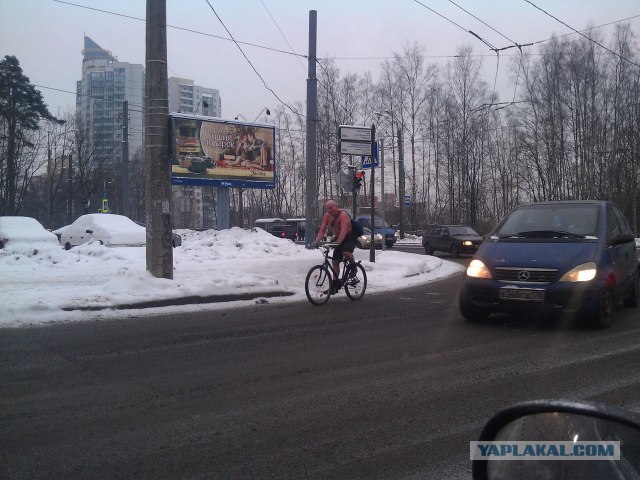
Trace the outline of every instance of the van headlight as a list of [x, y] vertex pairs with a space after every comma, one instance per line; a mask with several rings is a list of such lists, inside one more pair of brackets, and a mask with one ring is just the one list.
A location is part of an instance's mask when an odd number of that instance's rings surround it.
[[488, 278], [488, 279], [492, 278], [491, 272], [489, 270], [482, 261], [478, 260], [479, 259], [475, 259], [470, 262], [466, 272], [467, 276], [475, 278]]
[[466, 246], [471, 246], [473, 245], [472, 241], [466, 240], [467, 241], [463, 241], [463, 245]]
[[562, 276], [560, 280], [562, 282], [586, 282], [591, 280], [595, 278], [597, 271], [597, 266], [595, 262], [588, 262], [577, 266], [573, 268]]

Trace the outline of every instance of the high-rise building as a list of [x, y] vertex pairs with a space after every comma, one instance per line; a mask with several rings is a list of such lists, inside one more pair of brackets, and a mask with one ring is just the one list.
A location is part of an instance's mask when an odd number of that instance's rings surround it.
[[77, 82], [76, 101], [76, 111], [83, 126], [86, 130], [93, 145], [93, 156], [106, 168], [112, 167], [121, 161], [123, 124], [123, 101], [128, 101], [129, 137], [129, 156], [131, 160], [144, 145], [144, 117], [145, 75], [143, 65], [121, 62], [109, 51], [102, 48], [86, 35], [84, 41], [82, 72], [82, 79]]
[[169, 111], [178, 113], [193, 114], [215, 117], [221, 117], [221, 102], [219, 90], [195, 85], [193, 80], [174, 77], [169, 77], [168, 82], [168, 91]]

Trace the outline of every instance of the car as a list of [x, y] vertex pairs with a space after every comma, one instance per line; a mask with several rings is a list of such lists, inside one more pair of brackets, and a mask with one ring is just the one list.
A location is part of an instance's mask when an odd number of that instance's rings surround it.
[[45, 229], [39, 221], [32, 217], [18, 216], [0, 216], [0, 249], [8, 245], [23, 243], [59, 245], [55, 234]]
[[[172, 231], [172, 247], [175, 248], [182, 245], [182, 239], [181, 235], [180, 235], [174, 231]], [[146, 225], [144, 223], [137, 221], [134, 220], [134, 223], [143, 227], [146, 229]]]
[[463, 225], [439, 225], [435, 224], [427, 227], [422, 237], [422, 245], [427, 255], [431, 255], [436, 251], [448, 252], [454, 257], [458, 258], [462, 254], [474, 254], [484, 239], [472, 227]]
[[[363, 226], [363, 235], [359, 236], [356, 241], [356, 246], [361, 249], [369, 249], [371, 244], [371, 231], [367, 228]], [[374, 248], [381, 248], [382, 244], [382, 235], [378, 232], [374, 237]]]
[[268, 232], [277, 237], [282, 238], [289, 239], [295, 242], [298, 238], [298, 230], [296, 225], [284, 224], [273, 224], [268, 231]]
[[[374, 219], [375, 228], [374, 229], [375, 233], [382, 235], [384, 230], [385, 242], [385, 247], [390, 248], [397, 242], [397, 238], [395, 229], [391, 226], [379, 216], [375, 216]], [[361, 215], [354, 220], [359, 223], [364, 228], [371, 230], [371, 216]]]
[[574, 323], [589, 324], [598, 328], [606, 328], [611, 325], [615, 308], [620, 301], [631, 308], [640, 305], [640, 272], [634, 236], [627, 220], [615, 204], [605, 201], [560, 201], [524, 204], [511, 211], [488, 236], [471, 260], [463, 279], [459, 297], [459, 307], [463, 317], [470, 321], [480, 321], [492, 314], [500, 312], [522, 314], [544, 318], [548, 316], [567, 318]]
[[146, 243], [146, 229], [125, 216], [114, 214], [100, 213], [82, 215], [71, 224], [59, 229], [60, 239], [60, 243], [66, 250], [92, 240], [96, 240], [105, 245], [110, 246], [144, 246]]

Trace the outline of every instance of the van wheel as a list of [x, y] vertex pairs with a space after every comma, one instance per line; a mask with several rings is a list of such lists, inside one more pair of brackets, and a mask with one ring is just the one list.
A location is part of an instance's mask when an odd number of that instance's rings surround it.
[[458, 258], [460, 257], [460, 252], [458, 247], [454, 244], [453, 243], [450, 247], [449, 252], [453, 257]]
[[612, 288], [605, 288], [602, 294], [598, 308], [591, 318], [592, 324], [595, 328], [601, 329], [605, 329], [611, 326], [613, 322], [614, 302], [614, 294]]
[[68, 242], [64, 245], [64, 249], [66, 250], [70, 250], [71, 248], [71, 246], [69, 242]]
[[631, 288], [628, 297], [624, 299], [623, 304], [627, 307], [636, 307], [640, 305], [640, 273], [638, 270], [634, 276], [634, 280]]
[[424, 248], [426, 256], [427, 255], [431, 255], [433, 254], [433, 250], [430, 245], [431, 244], [428, 243], [424, 244]]

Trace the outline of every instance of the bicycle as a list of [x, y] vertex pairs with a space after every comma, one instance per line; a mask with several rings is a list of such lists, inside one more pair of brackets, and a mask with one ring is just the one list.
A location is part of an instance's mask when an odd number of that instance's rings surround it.
[[324, 262], [311, 268], [306, 276], [305, 285], [305, 290], [307, 298], [313, 305], [318, 306], [325, 304], [331, 296], [339, 291], [343, 287], [349, 299], [353, 301], [360, 300], [364, 295], [367, 285], [367, 278], [365, 270], [358, 260], [353, 266], [343, 257], [341, 265], [341, 273], [338, 283], [338, 288], [334, 293], [333, 277], [331, 261], [333, 258], [329, 253], [331, 249], [339, 245], [337, 244], [328, 243], [320, 246], [323, 250]]

